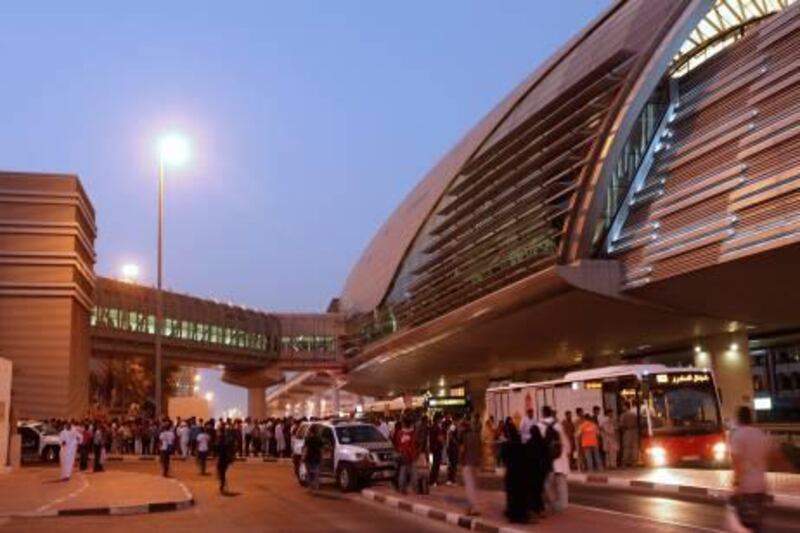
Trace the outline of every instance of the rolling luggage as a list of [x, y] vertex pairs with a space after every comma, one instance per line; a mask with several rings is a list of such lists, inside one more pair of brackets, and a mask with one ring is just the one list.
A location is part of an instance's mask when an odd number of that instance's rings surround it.
[[417, 494], [421, 495], [425, 495], [429, 494], [429, 479], [424, 475], [419, 475], [417, 481]]

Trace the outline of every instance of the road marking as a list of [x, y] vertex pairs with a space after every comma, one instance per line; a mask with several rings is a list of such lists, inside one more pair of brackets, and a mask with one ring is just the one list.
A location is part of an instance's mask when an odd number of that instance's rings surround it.
[[583, 505], [570, 503], [568, 506], [569, 508], [573, 507], [590, 511], [625, 517], [634, 518], [660, 524], [668, 525], [712, 533], [725, 533], [724, 530], [709, 528], [673, 521], [653, 518], [648, 516], [629, 513]]
[[171, 481], [175, 484], [177, 484], [182, 491], [184, 495], [187, 500], [191, 500], [193, 499], [193, 495], [185, 484], [171, 477], [170, 481]]
[[54, 506], [62, 503], [65, 501], [73, 499], [86, 490], [90, 486], [84, 474], [80, 473], [75, 476], [81, 480], [81, 486], [74, 491], [60, 498], [58, 498], [36, 509], [35, 513], [43, 513]]

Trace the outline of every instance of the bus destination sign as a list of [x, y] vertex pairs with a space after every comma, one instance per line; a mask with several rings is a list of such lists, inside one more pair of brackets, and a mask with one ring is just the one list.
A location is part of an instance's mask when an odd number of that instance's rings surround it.
[[660, 384], [677, 385], [703, 384], [711, 381], [710, 375], [707, 373], [693, 372], [691, 373], [681, 373], [659, 374], [656, 375], [656, 383]]

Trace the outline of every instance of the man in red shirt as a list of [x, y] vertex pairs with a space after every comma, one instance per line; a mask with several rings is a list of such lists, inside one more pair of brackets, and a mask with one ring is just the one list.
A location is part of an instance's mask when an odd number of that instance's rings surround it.
[[400, 456], [400, 460], [398, 478], [398, 490], [405, 494], [408, 492], [408, 486], [416, 487], [416, 466], [417, 452], [415, 440], [415, 434], [411, 420], [407, 419], [403, 421], [403, 427], [396, 433], [395, 442], [395, 447]]

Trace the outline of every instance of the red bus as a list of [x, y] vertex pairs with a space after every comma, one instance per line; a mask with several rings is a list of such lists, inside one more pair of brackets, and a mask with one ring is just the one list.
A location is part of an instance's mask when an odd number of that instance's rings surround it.
[[510, 416], [518, 424], [529, 407], [538, 415], [546, 404], [556, 410], [560, 420], [566, 411], [576, 412], [577, 407], [590, 414], [595, 406], [599, 406], [603, 413], [609, 408], [619, 420], [628, 401], [637, 415], [641, 461], [651, 466], [669, 466], [687, 464], [723, 465], [728, 459], [726, 437], [722, 421], [719, 395], [711, 370], [694, 368], [671, 368], [661, 365], [627, 365], [607, 367], [568, 373], [563, 379], [533, 383], [510, 383], [488, 388], [486, 397], [487, 411], [500, 421]]

